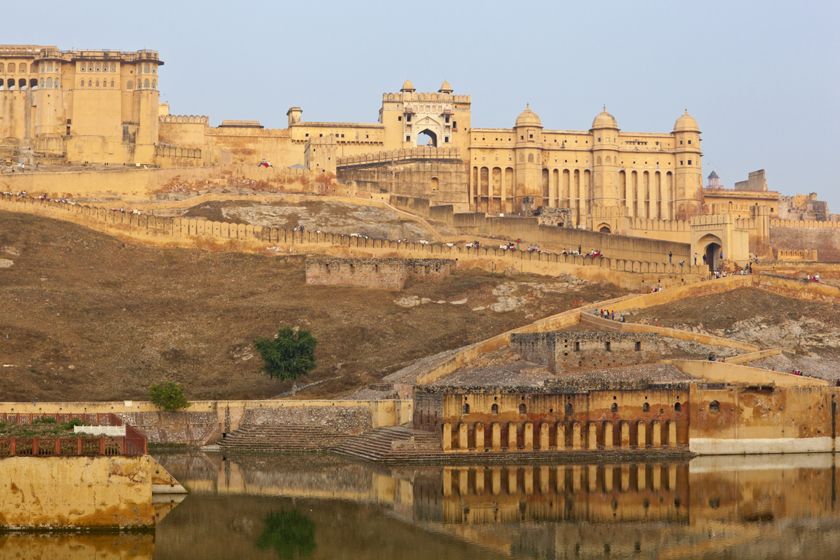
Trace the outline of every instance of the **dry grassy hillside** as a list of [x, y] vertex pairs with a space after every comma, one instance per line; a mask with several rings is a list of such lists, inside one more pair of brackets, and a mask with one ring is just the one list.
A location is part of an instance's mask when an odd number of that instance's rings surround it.
[[309, 395], [337, 394], [377, 379], [419, 357], [472, 342], [580, 304], [620, 295], [618, 288], [524, 276], [507, 277], [476, 271], [460, 271], [441, 284], [417, 283], [398, 294], [374, 290], [305, 286], [301, 259], [182, 249], [161, 249], [135, 245], [64, 222], [0, 212], [0, 259], [13, 263], [0, 272], [0, 400], [74, 400], [135, 399], [145, 397], [149, 384], [168, 378], [184, 383], [191, 398], [242, 398], [274, 396], [289, 389], [289, 385], [270, 380], [261, 370], [260, 358], [253, 353], [252, 342], [258, 336], [270, 336], [281, 324], [296, 325], [310, 329], [318, 339], [317, 369], [301, 383], [322, 379], [330, 380], [307, 391]]
[[783, 356], [767, 359], [751, 364], [783, 371], [801, 369], [804, 373], [831, 379], [840, 379], [840, 318], [834, 305], [789, 298], [755, 288], [743, 288], [723, 294], [705, 296], [654, 307], [631, 315], [630, 320], [700, 331], [753, 343], [765, 348], [778, 347], [786, 351]]

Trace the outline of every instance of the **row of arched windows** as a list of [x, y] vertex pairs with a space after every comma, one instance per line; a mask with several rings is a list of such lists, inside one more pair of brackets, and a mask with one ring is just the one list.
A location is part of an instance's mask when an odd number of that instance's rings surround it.
[[149, 63], [143, 63], [140, 67], [140, 73], [147, 74], [152, 74], [156, 73], [157, 69], [157, 64]]
[[39, 85], [38, 80], [33, 78], [28, 80], [24, 78], [14, 79], [16, 78], [0, 78], [0, 89], [5, 89], [9, 90], [17, 88], [21, 90], [29, 88], [37, 88]]
[[116, 63], [112, 62], [111, 63], [105, 62], [92, 62], [83, 62], [79, 63], [79, 68], [80, 72], [116, 72], [117, 68]]
[[47, 61], [38, 63], [38, 72], [40, 73], [53, 72], [57, 72], [59, 69], [59, 65], [54, 61]]
[[18, 63], [10, 62], [4, 65], [4, 63], [0, 63], [0, 73], [8, 72], [9, 73], [19, 73], [23, 74], [28, 73], [28, 65], [25, 63]]
[[80, 80], [80, 88], [84, 88], [107, 87], [115, 88], [115, 80], [110, 80], [110, 87], [108, 80], [96, 80], [87, 80], [87, 82], [84, 80]]

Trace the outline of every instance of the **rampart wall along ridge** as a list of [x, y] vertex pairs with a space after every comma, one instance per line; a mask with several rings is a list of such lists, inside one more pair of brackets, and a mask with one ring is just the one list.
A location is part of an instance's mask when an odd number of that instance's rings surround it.
[[[670, 275], [701, 275], [706, 272], [703, 267], [604, 257], [598, 257], [542, 252], [510, 251], [492, 247], [469, 248], [435, 243], [404, 242], [325, 232], [301, 231], [190, 218], [159, 217], [105, 208], [18, 197], [3, 193], [0, 197], [0, 207], [12, 211], [27, 211], [31, 213], [40, 213], [61, 219], [66, 216], [74, 216], [85, 222], [91, 222], [130, 232], [135, 231], [142, 235], [176, 241], [193, 238], [289, 245], [309, 249], [325, 246], [365, 250], [380, 250], [413, 257], [428, 258], [457, 259], [461, 256], [494, 258], [510, 262], [524, 261], [547, 265], [546, 273], [552, 273], [551, 265], [571, 265], [613, 271]], [[568, 269], [564, 267], [553, 273], [569, 273]]]

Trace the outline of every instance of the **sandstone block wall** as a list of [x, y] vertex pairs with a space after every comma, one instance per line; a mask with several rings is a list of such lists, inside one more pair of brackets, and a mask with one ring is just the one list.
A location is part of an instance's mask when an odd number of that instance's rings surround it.
[[[821, 261], [834, 262], [840, 262], [840, 227], [830, 227], [798, 228], [773, 226], [771, 223], [770, 234], [770, 244], [776, 250], [792, 250], [796, 251], [807, 250], [815, 250]], [[823, 222], [823, 224], [832, 224], [832, 222]]]
[[306, 262], [306, 284], [314, 285], [348, 286], [392, 290], [402, 290], [409, 278], [428, 280], [439, 280], [449, 275], [455, 266], [455, 261], [442, 259], [341, 259], [309, 258]]

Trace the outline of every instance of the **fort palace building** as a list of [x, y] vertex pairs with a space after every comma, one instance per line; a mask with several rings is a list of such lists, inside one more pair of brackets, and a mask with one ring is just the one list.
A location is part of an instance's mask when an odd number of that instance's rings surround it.
[[153, 168], [251, 168], [268, 161], [274, 169], [297, 168], [336, 176], [339, 182], [372, 192], [426, 199], [431, 206], [450, 206], [454, 212], [531, 216], [538, 214], [553, 225], [688, 243], [712, 265], [724, 245], [729, 247], [729, 257], [741, 261], [761, 252], [771, 219], [832, 219], [814, 195], [787, 198], [769, 189], [761, 171], [731, 189], [722, 188], [715, 173], [704, 188], [700, 125], [687, 111], [678, 116], [668, 132], [623, 132], [616, 118], [605, 109], [593, 118], [589, 130], [546, 129], [537, 113], [528, 106], [513, 120], [511, 128], [480, 128], [472, 125], [470, 96], [456, 93], [447, 80], [434, 92], [418, 92], [409, 80], [396, 92], [383, 94], [376, 123], [305, 121], [301, 107], [288, 108], [286, 129], [266, 129], [258, 121], [224, 120], [213, 128], [207, 116], [170, 114], [168, 104], [160, 103], [158, 67], [164, 64], [155, 51], [63, 50], [51, 46], [1, 45], [0, 52], [0, 162], [10, 166], [139, 166]]

